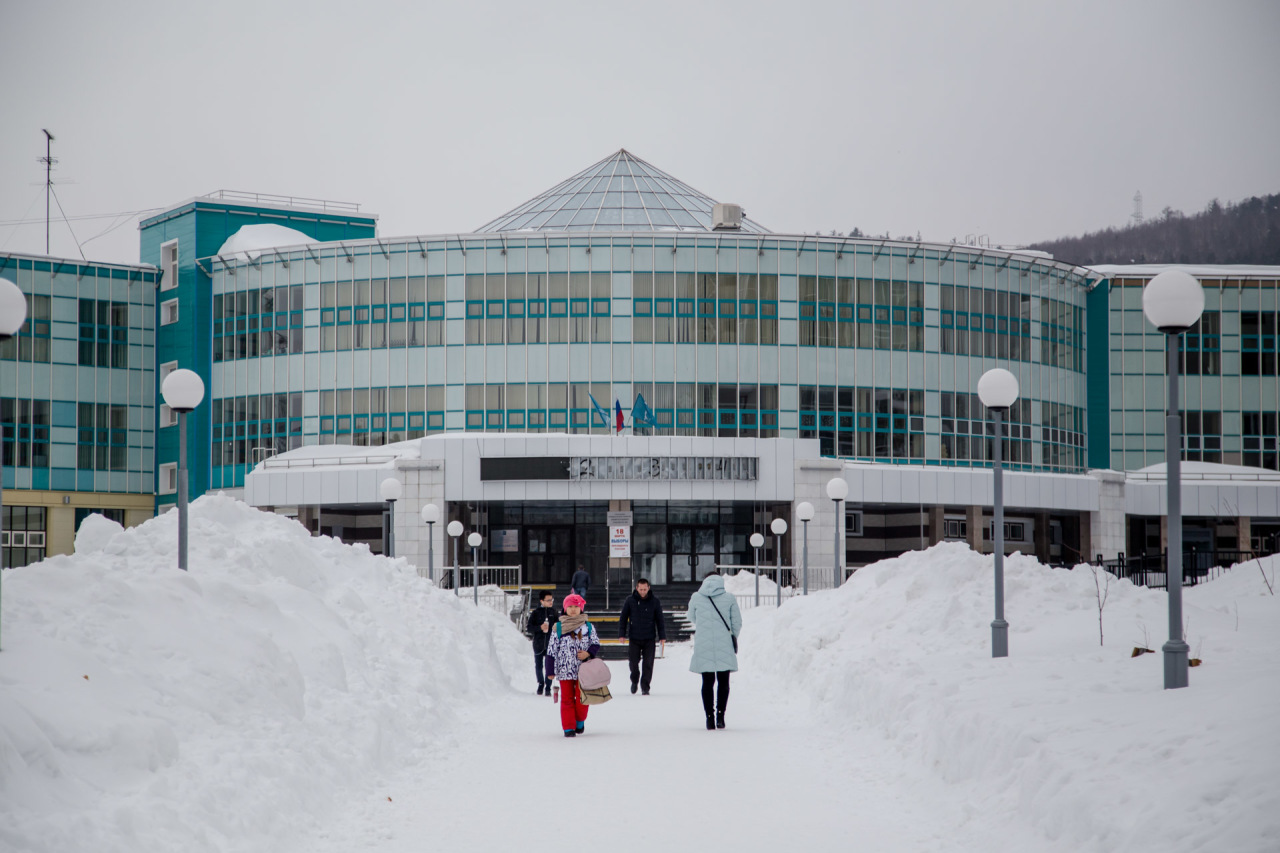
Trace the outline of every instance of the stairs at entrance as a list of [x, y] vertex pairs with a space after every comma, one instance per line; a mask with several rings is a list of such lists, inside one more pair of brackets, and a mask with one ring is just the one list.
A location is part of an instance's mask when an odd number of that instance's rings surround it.
[[[607, 602], [605, 590], [592, 587], [588, 591], [586, 613], [602, 639], [602, 658], [609, 660], [625, 660], [627, 656], [627, 645], [618, 641], [618, 622], [623, 601], [633, 590], [610, 590]], [[683, 618], [691, 596], [701, 586], [700, 582], [672, 583], [654, 587], [652, 592], [662, 604], [668, 644], [687, 640], [692, 636]], [[561, 607], [564, 599], [571, 591], [568, 585], [557, 585], [555, 589], [556, 607]]]

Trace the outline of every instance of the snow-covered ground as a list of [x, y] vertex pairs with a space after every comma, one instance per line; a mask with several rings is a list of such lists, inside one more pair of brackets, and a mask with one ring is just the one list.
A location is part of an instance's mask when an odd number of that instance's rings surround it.
[[[216, 496], [192, 504], [191, 572], [176, 571], [174, 512], [123, 533], [93, 519], [82, 531], [79, 554], [5, 572], [0, 660], [0, 851], [376, 851], [558, 849], [583, 829], [608, 850], [650, 850], [656, 845], [742, 851], [808, 847], [869, 850], [1272, 851], [1280, 848], [1280, 791], [1273, 778], [1280, 747], [1280, 607], [1254, 562], [1185, 593], [1187, 634], [1197, 666], [1187, 690], [1162, 691], [1160, 645], [1166, 637], [1165, 594], [1112, 580], [1099, 644], [1095, 580], [1088, 568], [1054, 571], [1020, 555], [1005, 561], [1010, 658], [990, 659], [991, 561], [952, 543], [862, 569], [842, 588], [747, 612], [727, 731], [705, 731], [686, 646], [669, 645], [649, 698], [629, 695], [624, 664], [614, 666], [614, 701], [591, 710], [586, 737], [564, 739], [551, 701], [533, 695], [532, 657], [524, 638], [501, 615], [434, 587], [406, 564], [309, 534], [295, 522]], [[1261, 561], [1274, 585], [1280, 559]], [[1157, 654], [1130, 657], [1144, 643]]]
[[281, 848], [387, 773], [428, 762], [448, 748], [468, 709], [510, 691], [515, 668], [528, 657], [525, 642], [502, 616], [434, 588], [403, 561], [388, 560], [326, 538], [313, 538], [298, 523], [223, 497], [207, 496], [191, 504], [190, 572], [176, 570], [176, 511], [125, 532], [93, 531], [76, 555], [4, 572], [0, 664], [0, 851], [257, 851]]

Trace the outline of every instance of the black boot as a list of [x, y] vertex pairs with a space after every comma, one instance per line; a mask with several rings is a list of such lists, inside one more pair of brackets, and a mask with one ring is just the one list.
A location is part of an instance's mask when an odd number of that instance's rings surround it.
[[706, 716], [706, 726], [707, 730], [714, 730], [716, 727], [716, 720], [713, 714], [708, 713]]
[[717, 712], [715, 719], [715, 727], [719, 729], [724, 729], [725, 727], [724, 712]]

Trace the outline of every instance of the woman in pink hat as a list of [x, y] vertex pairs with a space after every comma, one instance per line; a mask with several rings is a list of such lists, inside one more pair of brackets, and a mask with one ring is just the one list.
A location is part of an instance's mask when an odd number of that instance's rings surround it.
[[601, 647], [598, 635], [584, 613], [585, 601], [580, 595], [572, 594], [564, 598], [564, 614], [550, 633], [546, 650], [546, 672], [549, 678], [553, 675], [560, 682], [553, 690], [554, 701], [560, 703], [561, 721], [565, 737], [572, 737], [583, 733], [589, 707], [581, 702], [578, 687], [578, 671], [581, 663], [598, 655]]

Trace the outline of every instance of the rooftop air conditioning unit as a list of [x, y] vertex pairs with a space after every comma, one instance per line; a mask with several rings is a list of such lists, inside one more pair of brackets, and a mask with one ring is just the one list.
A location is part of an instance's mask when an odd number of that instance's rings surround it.
[[713, 205], [713, 230], [740, 230], [744, 213], [741, 206], [737, 204], [720, 203]]

